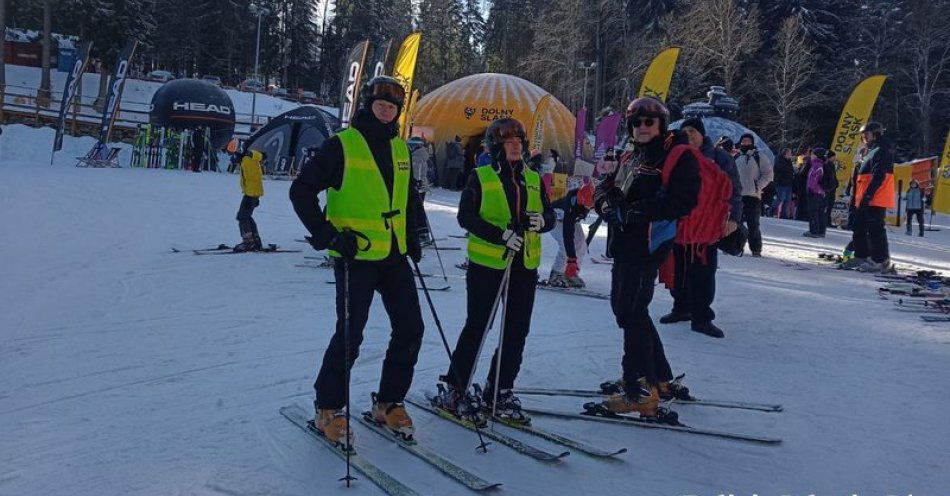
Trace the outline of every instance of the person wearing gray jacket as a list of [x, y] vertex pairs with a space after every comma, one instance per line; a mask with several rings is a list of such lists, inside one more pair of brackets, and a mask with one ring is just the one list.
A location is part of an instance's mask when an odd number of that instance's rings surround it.
[[742, 208], [743, 220], [748, 229], [748, 241], [753, 257], [760, 257], [762, 249], [762, 238], [759, 219], [761, 215], [761, 199], [762, 191], [773, 181], [773, 167], [771, 161], [764, 155], [759, 153], [755, 146], [753, 134], [747, 133], [742, 135], [739, 141], [739, 154], [735, 161], [741, 183], [743, 210]]
[[924, 237], [924, 216], [923, 218], [924, 204], [923, 191], [919, 186], [917, 179], [911, 179], [905, 198], [905, 204], [907, 216], [906, 231], [906, 235], [911, 235], [913, 218], [916, 217], [919, 225], [919, 236]]

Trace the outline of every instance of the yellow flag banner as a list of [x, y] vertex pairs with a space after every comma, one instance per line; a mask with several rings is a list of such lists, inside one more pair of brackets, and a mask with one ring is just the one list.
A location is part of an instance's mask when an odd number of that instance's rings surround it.
[[648, 68], [644, 76], [638, 96], [640, 97], [651, 96], [655, 97], [665, 102], [668, 96], [671, 81], [681, 48], [673, 47], [664, 50], [655, 57]]
[[939, 165], [945, 167], [950, 167], [950, 130], [948, 130], [944, 148], [943, 153], [939, 162]]
[[[842, 111], [830, 149], [834, 150], [839, 163], [838, 178], [840, 184], [846, 184], [850, 179], [854, 165], [853, 160], [860, 142], [860, 135], [859, 130], [869, 119], [881, 89], [886, 79], [885, 75], [876, 75], [865, 79], [855, 87]], [[840, 192], [844, 192], [844, 188], [839, 188]]]
[[[417, 32], [407, 36], [403, 42], [396, 57], [393, 73], [393, 77], [400, 81], [404, 88], [407, 98], [411, 96], [412, 86], [421, 36], [421, 33]], [[401, 129], [407, 129], [407, 124], [409, 116], [404, 108], [399, 123]]]
[[543, 152], [544, 134], [544, 128], [547, 111], [551, 98], [551, 94], [547, 94], [540, 99], [537, 105], [530, 125], [528, 129], [529, 134], [529, 147], [532, 149], [537, 149]]
[[405, 140], [409, 138], [413, 126], [415, 115], [414, 116], [415, 105], [419, 97], [419, 90], [413, 90], [405, 105], [404, 113], [409, 116], [408, 118], [407, 125], [400, 128], [400, 137]]

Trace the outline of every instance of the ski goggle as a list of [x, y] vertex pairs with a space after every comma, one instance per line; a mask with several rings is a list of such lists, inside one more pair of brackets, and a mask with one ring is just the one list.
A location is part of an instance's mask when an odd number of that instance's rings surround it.
[[499, 142], [503, 142], [510, 138], [519, 138], [523, 140], [526, 138], [526, 133], [522, 124], [518, 120], [511, 119], [495, 128], [493, 132], [494, 138]]
[[369, 89], [370, 95], [370, 99], [382, 99], [400, 106], [405, 102], [405, 90], [403, 86], [397, 83], [382, 82], [372, 85]]

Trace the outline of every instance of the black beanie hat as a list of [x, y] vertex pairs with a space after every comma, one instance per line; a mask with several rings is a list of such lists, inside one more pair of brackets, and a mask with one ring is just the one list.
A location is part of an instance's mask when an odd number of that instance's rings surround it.
[[691, 127], [698, 131], [701, 135], [706, 136], [705, 128], [702, 120], [698, 117], [695, 117], [686, 119], [681, 123], [680, 128], [681, 130], [686, 127]]

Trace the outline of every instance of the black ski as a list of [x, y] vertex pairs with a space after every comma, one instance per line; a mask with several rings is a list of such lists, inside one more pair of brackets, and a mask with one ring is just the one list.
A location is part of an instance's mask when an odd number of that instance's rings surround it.
[[371, 430], [384, 437], [394, 441], [397, 445], [426, 462], [441, 472], [474, 491], [482, 491], [497, 488], [501, 483], [490, 483], [473, 474], [414, 441], [410, 442], [396, 436], [372, 419], [370, 412], [365, 412], [357, 418], [360, 422]]
[[920, 315], [919, 318], [927, 322], [950, 322], [950, 315]]
[[494, 420], [506, 426], [534, 435], [551, 442], [579, 451], [596, 458], [609, 458], [627, 452], [627, 448], [623, 448], [612, 450], [605, 450], [573, 439], [567, 438], [558, 434], [538, 428], [532, 425], [527, 425], [522, 423], [514, 422], [495, 416]]
[[567, 288], [548, 285], [546, 281], [539, 281], [537, 288], [560, 293], [580, 296], [597, 299], [606, 300], [610, 301], [610, 296], [607, 294], [594, 291], [583, 288]]
[[[364, 476], [375, 484], [387, 494], [393, 496], [413, 496], [419, 494], [377, 467], [372, 463], [362, 458], [352, 450], [349, 455], [351, 465]], [[330, 442], [313, 427], [313, 423], [303, 409], [296, 405], [291, 405], [280, 408], [280, 414], [314, 438], [320, 441], [338, 456], [345, 460], [347, 456], [345, 449], [340, 446]]]
[[254, 251], [229, 251], [219, 250], [211, 251], [203, 251], [195, 250], [193, 251], [195, 255], [226, 255], [249, 254], [278, 253], [298, 253], [303, 250], [289, 250], [281, 249], [275, 244], [270, 244], [260, 250]]
[[219, 244], [218, 247], [193, 250], [181, 250], [172, 246], [171, 251], [177, 253], [182, 253], [190, 251], [193, 252], [210, 252], [219, 251], [232, 250], [231, 246], [224, 244]]
[[[774, 404], [720, 400], [700, 399], [698, 398], [693, 400], [674, 399], [670, 401], [677, 404], [705, 406], [723, 408], [752, 410], [766, 412], [782, 412], [783, 406], [779, 404]], [[526, 388], [513, 390], [514, 394], [530, 396], [532, 395], [555, 396], [562, 396], [588, 398], [602, 398], [608, 395], [604, 392], [595, 390], [563, 389]]]
[[[557, 461], [564, 457], [570, 455], [569, 450], [558, 454], [553, 454], [526, 444], [518, 440], [497, 432], [483, 429], [481, 431], [482, 435], [511, 448], [520, 453], [540, 461], [549, 462]], [[424, 410], [440, 418], [444, 419], [464, 428], [475, 431], [474, 423], [460, 419], [449, 413], [435, 407], [431, 405], [428, 398], [424, 400], [417, 400], [410, 398], [406, 398], [406, 402]]]
[[594, 421], [647, 428], [659, 429], [738, 440], [766, 444], [776, 444], [782, 441], [778, 438], [766, 437], [708, 429], [698, 428], [680, 423], [664, 423], [644, 418], [615, 414], [607, 416], [592, 413], [587, 411], [579, 413], [538, 408], [524, 408], [525, 411], [539, 415], [545, 415], [564, 418]]

